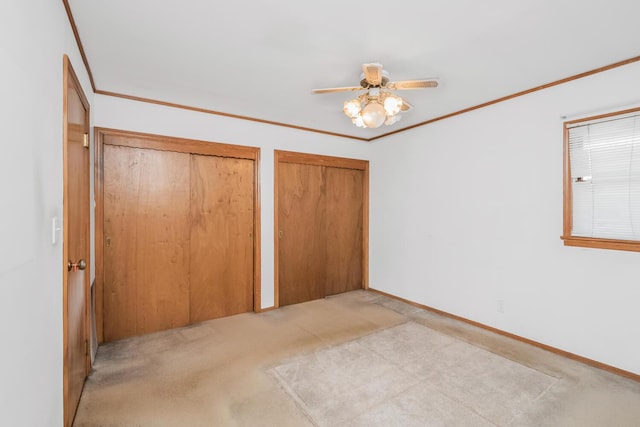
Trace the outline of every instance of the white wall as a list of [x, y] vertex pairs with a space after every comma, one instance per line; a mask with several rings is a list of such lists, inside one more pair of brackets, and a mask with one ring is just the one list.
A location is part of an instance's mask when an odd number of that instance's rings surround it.
[[[640, 63], [630, 65], [471, 112], [374, 142], [371, 164], [370, 286], [374, 288], [632, 372], [640, 374], [640, 345], [637, 328], [640, 323], [640, 253], [564, 247], [560, 238], [562, 231], [563, 128], [561, 116], [590, 115], [640, 102]], [[498, 313], [498, 299], [504, 302], [504, 314]]]
[[266, 308], [274, 306], [274, 208], [273, 203], [274, 185], [273, 178], [275, 149], [353, 158], [368, 160], [371, 144], [356, 140], [331, 136], [220, 116], [100, 95], [95, 95], [95, 126], [224, 143], [260, 147], [261, 242], [261, 307]]
[[0, 3], [0, 115], [2, 134], [0, 164], [0, 192], [2, 203], [0, 212], [0, 336], [2, 341], [0, 355], [0, 426], [62, 426], [63, 408], [62, 374], [63, 370], [62, 289], [62, 242], [52, 245], [51, 219], [55, 216], [61, 219], [63, 207], [62, 168], [62, 134], [63, 54], [68, 53], [91, 103], [90, 87], [71, 32], [62, 2], [46, 0], [5, 0]]

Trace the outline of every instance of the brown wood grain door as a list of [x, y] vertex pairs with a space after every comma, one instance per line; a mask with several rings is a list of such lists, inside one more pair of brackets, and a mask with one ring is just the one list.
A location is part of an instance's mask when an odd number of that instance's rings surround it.
[[325, 297], [325, 259], [326, 243], [324, 234], [325, 220], [324, 172], [323, 166], [292, 163], [281, 163], [279, 167], [278, 188], [278, 225], [279, 253], [278, 260], [279, 305], [283, 306]]
[[190, 227], [190, 155], [186, 153], [104, 145], [104, 154], [104, 340], [109, 341], [189, 324]]
[[192, 154], [191, 159], [191, 214], [190, 245], [191, 249], [190, 266], [190, 319], [192, 323], [251, 311], [253, 307], [254, 177], [254, 162], [251, 160]]
[[326, 182], [325, 187], [325, 210], [326, 270], [325, 295], [331, 295], [363, 288], [363, 171], [350, 169], [327, 167], [325, 171]]
[[241, 148], [235, 151], [255, 158], [237, 158], [229, 146], [143, 135], [117, 131], [100, 137], [101, 198], [103, 232], [100, 238], [103, 257], [102, 315], [103, 339], [107, 341], [173, 328], [205, 320], [251, 311], [254, 303], [256, 205], [256, 155]]
[[[278, 233], [278, 301], [281, 306], [312, 300], [335, 294], [363, 288], [364, 284], [364, 244], [365, 172], [361, 169], [326, 166], [334, 160], [323, 156], [302, 155], [301, 163], [290, 161], [279, 162], [277, 167], [278, 203], [277, 211]], [[361, 166], [365, 162], [357, 161], [357, 165]], [[344, 164], [343, 159], [339, 159], [339, 164]]]
[[85, 379], [90, 369], [90, 358], [88, 350], [89, 328], [89, 261], [89, 211], [90, 207], [88, 134], [89, 128], [89, 106], [67, 57], [65, 57], [64, 130], [64, 199], [63, 296], [64, 312], [63, 316], [64, 330], [64, 426], [71, 426], [79, 402]]

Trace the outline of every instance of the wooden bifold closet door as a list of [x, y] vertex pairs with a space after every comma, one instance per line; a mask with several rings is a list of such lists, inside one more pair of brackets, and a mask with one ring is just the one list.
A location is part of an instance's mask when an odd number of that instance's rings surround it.
[[279, 305], [283, 306], [325, 297], [325, 265], [326, 243], [324, 238], [325, 224], [325, 207], [323, 185], [324, 176], [322, 167], [291, 163], [280, 163], [279, 168], [278, 192], [279, 198], [279, 207], [278, 211], [279, 221]]
[[108, 341], [189, 324], [189, 278], [190, 187], [189, 154], [107, 145], [104, 148], [104, 188], [105, 242], [104, 255], [105, 275], [104, 308], [105, 313], [104, 326], [105, 340]]
[[[366, 170], [346, 167], [324, 166], [329, 158], [322, 156], [317, 164], [312, 164], [314, 159], [305, 157], [300, 160], [308, 163], [296, 163], [294, 159], [278, 162], [278, 208], [278, 298], [280, 306], [303, 302], [365, 287], [364, 277], [365, 259], [364, 246], [365, 227], [364, 223], [366, 203]], [[366, 162], [355, 161], [357, 166], [366, 167]]]
[[190, 266], [190, 322], [196, 322], [251, 311], [253, 306], [253, 161], [249, 160], [197, 155], [192, 155], [191, 159]]
[[103, 316], [104, 340], [108, 341], [182, 326], [196, 322], [245, 312], [253, 310], [254, 260], [254, 160], [108, 144], [107, 137], [103, 149], [104, 236], [104, 273]]
[[363, 184], [364, 172], [360, 170], [325, 167], [325, 238], [326, 246], [325, 295], [332, 295], [363, 288]]

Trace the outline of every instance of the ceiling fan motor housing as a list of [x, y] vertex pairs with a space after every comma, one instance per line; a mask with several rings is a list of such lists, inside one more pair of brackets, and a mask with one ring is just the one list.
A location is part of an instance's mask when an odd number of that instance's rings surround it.
[[381, 84], [379, 85], [373, 85], [366, 80], [364, 73], [361, 73], [361, 79], [360, 84], [363, 88], [368, 89], [374, 87], [384, 87], [389, 81], [389, 74], [386, 70], [382, 70]]

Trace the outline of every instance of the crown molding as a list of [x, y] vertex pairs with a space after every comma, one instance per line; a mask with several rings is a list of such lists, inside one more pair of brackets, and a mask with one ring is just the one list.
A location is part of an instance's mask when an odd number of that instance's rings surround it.
[[95, 94], [96, 88], [92, 72], [87, 59], [80, 37], [70, 6], [67, 0], [62, 0], [63, 4], [65, 8], [68, 19], [75, 38], [76, 42], [78, 48], [88, 75], [92, 89]]
[[223, 112], [142, 97], [102, 90], [96, 88], [92, 72], [89, 64], [69, 5], [68, 0], [62, 0], [79, 50], [90, 80], [93, 92], [97, 94], [170, 107], [254, 122], [304, 131], [363, 141], [370, 142], [456, 116], [516, 98], [555, 86], [627, 65], [640, 61], [640, 56], [634, 57], [558, 80], [496, 99], [427, 120], [370, 138], [361, 137], [318, 129], [300, 126], [274, 121]]
[[369, 139], [355, 136], [306, 127], [252, 117], [223, 112], [164, 101], [135, 96], [124, 94], [100, 90], [95, 90], [94, 93], [97, 94], [153, 104], [192, 111], [226, 117], [282, 127], [305, 131], [358, 140], [368, 142]]
[[603, 72], [616, 68], [640, 61], [640, 55], [632, 58], [621, 61], [578, 74], [558, 80], [529, 89], [509, 95], [467, 108], [431, 119], [409, 126], [371, 138], [367, 141], [371, 141], [426, 125], [449, 118], [479, 109], [516, 98], [525, 95], [529, 94], [555, 86]]

